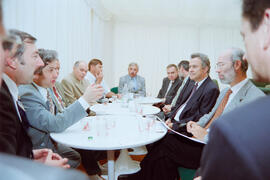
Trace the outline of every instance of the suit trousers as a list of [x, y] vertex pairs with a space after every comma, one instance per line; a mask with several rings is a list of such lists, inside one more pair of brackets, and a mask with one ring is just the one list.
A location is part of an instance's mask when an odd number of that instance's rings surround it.
[[81, 161], [81, 157], [79, 153], [73, 149], [64, 145], [63, 145], [59, 143], [57, 143], [57, 147], [55, 147], [55, 152], [59, 154], [61, 157], [66, 158], [68, 159], [68, 163], [71, 167], [72, 168], [76, 168], [80, 165]]
[[136, 175], [136, 179], [143, 179], [147, 180], [151, 179], [166, 180], [174, 180], [178, 177], [178, 173], [177, 169], [179, 166], [187, 168], [196, 169], [199, 167], [201, 155], [203, 150], [204, 144], [198, 143], [185, 138], [175, 134], [167, 133], [165, 137], [158, 142], [154, 143], [147, 155], [143, 160], [140, 165], [141, 165], [141, 169]]
[[73, 168], [77, 168], [81, 162], [88, 175], [102, 174], [101, 173], [101, 171], [97, 163], [98, 160], [101, 160], [106, 158], [106, 152], [104, 151], [95, 151], [78, 149], [74, 149], [58, 143], [56, 148], [56, 152], [61, 156], [64, 158], [68, 158], [68, 164]]

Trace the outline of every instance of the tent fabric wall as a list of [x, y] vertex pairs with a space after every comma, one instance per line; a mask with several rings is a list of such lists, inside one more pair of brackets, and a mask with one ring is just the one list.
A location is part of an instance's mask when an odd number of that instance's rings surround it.
[[201, 52], [209, 55], [212, 66], [210, 76], [218, 80], [215, 70], [215, 63], [220, 52], [225, 49], [231, 47], [238, 47], [243, 48], [242, 39], [240, 35], [240, 25], [221, 26], [222, 23], [209, 25], [200, 23], [198, 24], [175, 22], [175, 24], [170, 21], [167, 25], [165, 21], [157, 23], [135, 20], [123, 20], [119, 19], [102, 7], [101, 1], [95, 0], [48, 0], [44, 1], [28, 0], [3, 0], [5, 29], [16, 28], [28, 32], [38, 38], [37, 45], [38, 48], [54, 49], [58, 51], [61, 67], [59, 81], [71, 71], [75, 61], [80, 60], [88, 61], [93, 58], [100, 58], [103, 62], [105, 79], [110, 87], [118, 86], [119, 78], [127, 73], [127, 67], [129, 63], [134, 61], [138, 63], [140, 67], [139, 72], [146, 80], [146, 89], [149, 94], [156, 96], [161, 86], [162, 80], [166, 75], [166, 66], [171, 63], [178, 64], [181, 59], [189, 59], [191, 53], [196, 52]]

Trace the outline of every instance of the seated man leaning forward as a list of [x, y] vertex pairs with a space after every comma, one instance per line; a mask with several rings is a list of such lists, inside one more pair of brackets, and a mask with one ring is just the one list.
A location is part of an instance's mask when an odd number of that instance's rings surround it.
[[3, 81], [0, 90], [0, 152], [7, 153], [16, 156], [20, 156], [42, 162], [47, 165], [59, 166], [68, 168], [67, 160], [66, 158], [62, 158], [57, 154], [53, 153], [50, 149], [34, 149], [30, 138], [27, 134], [27, 132], [29, 125], [24, 109], [18, 97], [18, 86], [32, 82], [35, 70], [44, 65], [38, 54], [35, 44], [36, 39], [31, 35], [21, 31], [15, 30], [9, 30], [10, 37], [13, 41], [3, 41], [4, 55], [4, 68]]
[[[211, 112], [201, 117], [197, 123], [190, 121], [187, 126], [187, 131], [193, 134], [194, 137], [207, 142], [208, 138], [204, 138], [207, 133], [206, 129], [210, 126], [210, 124], [222, 114], [230, 111], [238, 107], [248, 103], [260, 97], [264, 96], [264, 93], [252, 84], [246, 77], [246, 72], [248, 65], [246, 60], [242, 60], [244, 52], [240, 49], [232, 48], [221, 54], [217, 63], [217, 72], [222, 83], [229, 84], [230, 88], [224, 89], [220, 94], [214, 107]], [[175, 180], [178, 174], [177, 168], [180, 166], [187, 168], [196, 169], [199, 167], [202, 151], [204, 147], [203, 143], [196, 142], [173, 133], [168, 133], [162, 140], [154, 144], [154, 146], [141, 163], [142, 169], [137, 173], [126, 178], [127, 179], [148, 179], [171, 180]], [[192, 67], [192, 60], [191, 62], [191, 69]]]
[[66, 105], [70, 105], [82, 96], [86, 89], [90, 84], [85, 78], [87, 71], [87, 66], [86, 62], [82, 61], [76, 61], [74, 64], [73, 68], [73, 72], [68, 75], [64, 78], [63, 79], [61, 83], [63, 88], [66, 100], [68, 104]]
[[[22, 102], [25, 108], [30, 125], [28, 132], [32, 140], [34, 148], [38, 148], [43, 147], [50, 148], [61, 155], [70, 159], [69, 163], [73, 167], [77, 167], [81, 161], [89, 176], [98, 179], [98, 174], [101, 173], [96, 161], [97, 161], [96, 157], [99, 155], [97, 152], [76, 149], [76, 151], [73, 149], [52, 141], [50, 137], [50, 132], [61, 132], [88, 115], [86, 111], [89, 107], [89, 103], [98, 99], [103, 95], [103, 88], [99, 85], [89, 85], [81, 97], [72, 104], [70, 105], [61, 112], [58, 111], [55, 100], [52, 97], [51, 91], [48, 89], [53, 87], [58, 75], [57, 63], [58, 59], [51, 55], [43, 55], [43, 63], [46, 65], [36, 70], [34, 78], [34, 82], [28, 85], [19, 86], [19, 93]], [[51, 51], [46, 51], [46, 50], [41, 53], [51, 53]]]
[[143, 96], [147, 95], [146, 94], [145, 85], [145, 79], [137, 74], [139, 69], [139, 67], [137, 63], [130, 63], [128, 67], [128, 75], [121, 77], [119, 83], [118, 91], [121, 95], [122, 94], [127, 92], [124, 92], [125, 87], [127, 87], [128, 92], [139, 94]]
[[104, 91], [104, 96], [108, 98], [111, 98], [113, 96], [119, 96], [110, 91], [110, 90], [105, 81], [103, 77], [103, 64], [101, 60], [97, 59], [92, 59], [88, 64], [88, 71], [85, 78], [87, 79], [90, 84], [99, 84], [103, 87]]

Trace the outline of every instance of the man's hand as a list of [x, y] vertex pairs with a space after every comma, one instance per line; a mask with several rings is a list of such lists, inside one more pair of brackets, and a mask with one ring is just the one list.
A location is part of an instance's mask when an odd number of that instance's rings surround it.
[[53, 166], [65, 168], [70, 168], [70, 166], [71, 165], [67, 164], [68, 160], [67, 158], [63, 158], [59, 155], [55, 153], [54, 153], [51, 151], [50, 150], [47, 156], [44, 164], [51, 166]]
[[202, 179], [201, 176], [199, 176], [193, 179], [194, 180], [201, 180]]
[[172, 124], [171, 119], [169, 119], [165, 122], [168, 127], [172, 129], [173, 125], [173, 122]]
[[86, 89], [82, 97], [89, 103], [94, 102], [102, 97], [103, 95], [104, 90], [103, 89], [101, 85], [93, 84], [91, 85], [89, 85]]
[[63, 158], [59, 155], [55, 153], [51, 152], [53, 151], [49, 149], [40, 149], [36, 150], [33, 150], [34, 160], [45, 164], [51, 166], [55, 166], [65, 168], [70, 168], [70, 165], [67, 164], [68, 160], [67, 158]]
[[170, 105], [165, 105], [162, 109], [164, 113], [172, 112], [171, 111], [172, 106]]
[[187, 128], [187, 132], [191, 133], [195, 138], [203, 141], [205, 136], [205, 134], [206, 136], [208, 132], [203, 128], [196, 123], [197, 122], [190, 121], [189, 123], [188, 121]]
[[96, 79], [96, 84], [100, 84], [102, 82], [103, 78], [103, 72], [102, 71], [100, 72], [95, 75]]
[[33, 152], [34, 160], [44, 163], [48, 154], [49, 151], [52, 151], [49, 149], [35, 149], [37, 150], [33, 150]]

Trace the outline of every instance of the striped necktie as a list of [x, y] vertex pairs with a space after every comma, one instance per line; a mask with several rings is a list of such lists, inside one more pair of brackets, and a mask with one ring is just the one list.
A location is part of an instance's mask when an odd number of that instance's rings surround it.
[[232, 93], [232, 91], [230, 88], [226, 93], [222, 101], [219, 105], [215, 113], [211, 119], [204, 128], [204, 129], [208, 129], [212, 122], [216, 119], [222, 114], [227, 103], [229, 99], [229, 97]]

